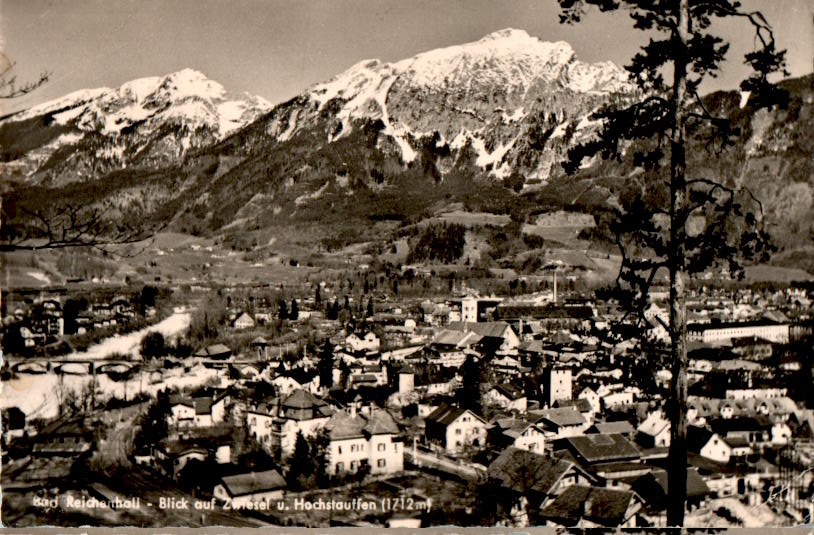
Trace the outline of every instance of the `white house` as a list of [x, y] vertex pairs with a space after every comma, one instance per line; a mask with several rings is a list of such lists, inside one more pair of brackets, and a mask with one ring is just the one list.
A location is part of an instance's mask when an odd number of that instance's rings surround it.
[[392, 416], [385, 411], [376, 409], [366, 415], [358, 414], [354, 408], [350, 413], [343, 411], [336, 412], [325, 425], [330, 437], [328, 469], [329, 474], [354, 473], [364, 466], [370, 467], [370, 474], [389, 474], [401, 472], [404, 466], [404, 445], [398, 437], [399, 428]]
[[425, 435], [429, 441], [438, 443], [450, 453], [458, 453], [469, 446], [479, 450], [485, 445], [488, 425], [484, 419], [470, 410], [446, 405], [442, 405], [425, 418]]
[[209, 396], [193, 397], [195, 408], [194, 425], [200, 427], [208, 427], [223, 422], [225, 418], [225, 408], [227, 400], [227, 395], [225, 391], [214, 396]]
[[380, 347], [380, 341], [374, 332], [368, 332], [361, 336], [355, 333], [352, 333], [346, 337], [345, 341], [346, 345], [350, 350], [355, 352], [362, 351], [377, 351]]
[[638, 426], [637, 430], [639, 442], [646, 447], [669, 447], [671, 435], [670, 430], [670, 423], [663, 411], [658, 410], [649, 414], [645, 420]]
[[614, 392], [604, 395], [601, 399], [602, 405], [606, 408], [611, 408], [626, 407], [632, 405], [634, 401], [634, 396], [632, 391], [623, 391], [621, 392]]
[[545, 446], [545, 438], [544, 431], [540, 426], [522, 419], [512, 418], [504, 418], [496, 421], [489, 431], [492, 443], [498, 448], [503, 449], [507, 447], [514, 447], [519, 449], [536, 453], [543, 454]]
[[589, 387], [585, 387], [578, 395], [578, 399], [583, 399], [587, 400], [590, 405], [592, 413], [596, 414], [600, 412], [601, 408], [601, 399], [598, 393]]
[[733, 448], [727, 441], [715, 433], [708, 434], [708, 439], [702, 446], [699, 451], [700, 455], [708, 459], [724, 464], [728, 463], [733, 455]]
[[498, 406], [508, 410], [514, 410], [524, 412], [527, 410], [527, 397], [523, 391], [512, 384], [507, 383], [494, 386], [484, 394], [484, 400], [489, 404]]
[[247, 313], [243, 312], [234, 320], [233, 325], [234, 328], [239, 330], [244, 329], [249, 329], [255, 327], [256, 323], [254, 319]]
[[169, 425], [177, 427], [187, 427], [194, 424], [196, 411], [194, 402], [191, 398], [178, 395], [170, 396], [170, 412], [167, 417]]

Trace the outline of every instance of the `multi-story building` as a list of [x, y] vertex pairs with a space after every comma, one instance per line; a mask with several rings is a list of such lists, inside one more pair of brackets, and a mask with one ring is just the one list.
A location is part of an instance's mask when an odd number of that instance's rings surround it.
[[425, 435], [428, 440], [439, 444], [450, 453], [458, 453], [469, 446], [478, 449], [485, 445], [488, 424], [484, 419], [470, 410], [443, 404], [425, 418]]
[[345, 473], [354, 473], [368, 466], [371, 474], [390, 474], [402, 471], [404, 464], [404, 446], [399, 437], [399, 428], [392, 416], [384, 410], [375, 409], [368, 414], [359, 414], [353, 407], [350, 412], [340, 411], [335, 413], [325, 425], [330, 437], [328, 472], [334, 475]]
[[572, 372], [570, 368], [560, 367], [545, 368], [543, 373], [544, 393], [545, 400], [549, 407], [553, 406], [554, 402], [560, 400], [571, 400], [573, 396], [572, 385]]
[[688, 325], [688, 340], [695, 341], [701, 341], [705, 343], [718, 343], [737, 338], [751, 338], [755, 337], [767, 340], [774, 343], [785, 343], [789, 342], [790, 324], [782, 323], [767, 319], [751, 321], [737, 322], [725, 322], [693, 323]]

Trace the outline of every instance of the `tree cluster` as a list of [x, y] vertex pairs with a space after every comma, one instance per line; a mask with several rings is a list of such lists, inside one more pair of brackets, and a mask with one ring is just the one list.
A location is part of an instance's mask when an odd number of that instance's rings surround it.
[[466, 229], [463, 225], [443, 223], [439, 225], [435, 224], [429, 224], [417, 241], [412, 247], [407, 258], [408, 263], [427, 261], [435, 261], [445, 263], [451, 263], [461, 258], [464, 250]]
[[327, 430], [321, 429], [316, 435], [306, 438], [301, 432], [297, 432], [294, 451], [290, 459], [286, 478], [289, 488], [293, 490], [305, 490], [312, 489], [318, 486], [326, 486], [328, 479], [327, 473], [328, 451], [330, 438]]

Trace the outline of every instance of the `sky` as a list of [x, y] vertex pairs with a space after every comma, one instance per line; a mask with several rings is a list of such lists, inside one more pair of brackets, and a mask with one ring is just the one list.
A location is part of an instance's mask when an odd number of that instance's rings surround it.
[[[559, 25], [556, 0], [0, 0], [0, 45], [19, 80], [36, 79], [43, 70], [52, 74], [49, 82], [28, 96], [0, 103], [2, 115], [43, 102], [79, 89], [119, 85], [134, 78], [168, 74], [188, 67], [199, 70], [231, 91], [248, 91], [277, 104], [296, 95], [313, 84], [330, 78], [363, 59], [399, 60], [429, 49], [475, 41], [491, 32], [508, 27], [522, 29], [544, 41], [568, 40], [581, 60], [590, 62], [610, 60], [624, 66], [646, 37], [633, 29], [628, 14], [591, 14], [577, 26]], [[780, 48], [788, 49], [789, 71], [796, 76], [811, 72], [814, 55], [814, 0], [741, 0], [747, 9], [760, 9], [772, 25]], [[723, 22], [720, 32], [732, 42], [726, 68], [719, 78], [706, 85], [706, 90], [735, 88], [746, 72], [741, 56], [754, 46], [751, 30], [743, 20]]]

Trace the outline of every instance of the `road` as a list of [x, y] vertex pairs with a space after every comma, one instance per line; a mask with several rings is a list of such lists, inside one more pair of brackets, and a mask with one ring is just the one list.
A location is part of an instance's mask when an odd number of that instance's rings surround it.
[[459, 464], [446, 458], [437, 456], [433, 454], [419, 450], [414, 450], [409, 448], [405, 448], [405, 460], [411, 462], [420, 467], [428, 467], [446, 472], [465, 479], [474, 480], [478, 479], [484, 474], [483, 470], [464, 464]]

